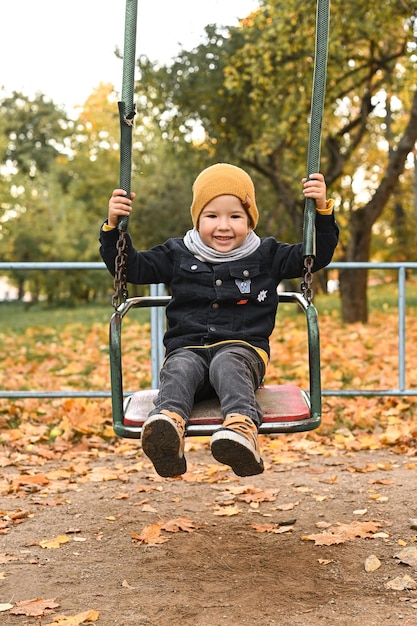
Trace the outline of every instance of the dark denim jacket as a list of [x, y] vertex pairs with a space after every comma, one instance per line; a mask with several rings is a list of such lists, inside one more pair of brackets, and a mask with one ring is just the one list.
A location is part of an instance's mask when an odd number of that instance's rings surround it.
[[[205, 263], [197, 259], [188, 251], [181, 238], [173, 238], [147, 251], [137, 252], [128, 236], [127, 281], [134, 284], [165, 283], [173, 298], [167, 308], [168, 327], [164, 339], [167, 354], [178, 347], [205, 345], [227, 340], [242, 340], [264, 350], [269, 355], [269, 338], [274, 327], [278, 300], [277, 286], [282, 280], [301, 277], [303, 269], [302, 244], [288, 244], [277, 241], [271, 237], [261, 239], [261, 244], [255, 252], [241, 260], [216, 264]], [[316, 215], [317, 249], [313, 271], [323, 268], [330, 262], [338, 240], [338, 228], [333, 216]], [[114, 275], [114, 268], [118, 230], [100, 232], [100, 253], [110, 273]]]

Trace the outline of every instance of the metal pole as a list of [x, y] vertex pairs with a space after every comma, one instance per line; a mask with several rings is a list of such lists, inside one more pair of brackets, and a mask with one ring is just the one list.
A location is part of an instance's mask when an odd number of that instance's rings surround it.
[[[316, 45], [310, 123], [307, 163], [307, 177], [320, 170], [320, 156], [322, 123], [324, 107], [327, 66], [329, 25], [330, 17], [330, 0], [318, 0], [317, 4], [316, 31]], [[307, 198], [305, 202], [303, 243], [304, 257], [315, 256], [315, 220], [316, 208], [315, 199]]]
[[[134, 95], [134, 80], [136, 60], [135, 56], [136, 44], [137, 10], [137, 0], [126, 0], [125, 25], [124, 51], [123, 66], [123, 77], [121, 101], [118, 103], [120, 123], [120, 188], [124, 190], [130, 197], [131, 187], [132, 149], [132, 139], [133, 123], [135, 114]], [[122, 231], [126, 231], [128, 226], [128, 216], [119, 218], [118, 228]]]

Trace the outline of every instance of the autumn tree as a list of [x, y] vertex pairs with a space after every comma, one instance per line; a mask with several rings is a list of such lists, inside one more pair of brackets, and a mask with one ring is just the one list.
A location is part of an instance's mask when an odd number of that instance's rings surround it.
[[[139, 61], [142, 79], [138, 86], [138, 93], [143, 111], [156, 115], [168, 141], [195, 141], [196, 129], [200, 134], [200, 150], [208, 161], [229, 159], [247, 168], [257, 180], [267, 180], [266, 192], [274, 191], [275, 211], [262, 216], [260, 227], [273, 233], [290, 219], [294, 236], [300, 237], [304, 204], [300, 192], [299, 180], [305, 173], [315, 34], [315, 14], [296, 1], [263, 0], [258, 11], [241, 22], [240, 26], [225, 31], [212, 26], [206, 28], [207, 42], [190, 51], [182, 51], [171, 65], [158, 67], [145, 58]], [[410, 0], [378, 2], [374, 0], [351, 3], [335, 0], [332, 4], [326, 106], [323, 128], [322, 170], [326, 177], [330, 194], [336, 198], [338, 215], [342, 230], [339, 259], [349, 261], [366, 261], [370, 259], [373, 228], [383, 212], [396, 202], [394, 192], [402, 182], [417, 137], [416, 52], [416, 5]], [[367, 321], [367, 273], [346, 269], [340, 276], [344, 319], [348, 322]]]
[[[16, 92], [0, 103], [0, 155], [4, 173], [2, 184], [3, 191], [0, 209], [0, 248], [3, 260], [31, 262], [48, 261], [99, 261], [97, 235], [100, 223], [105, 215], [110, 183], [118, 164], [118, 140], [116, 131], [117, 105], [114, 101], [114, 115], [110, 115], [112, 86], [102, 85], [86, 101], [79, 120], [69, 119], [66, 113], [42, 94], [30, 98]], [[12, 277], [19, 288], [20, 297], [28, 290], [34, 299], [42, 294], [50, 303], [70, 298], [90, 300], [97, 291], [105, 289], [105, 278], [96, 272], [84, 272], [81, 280], [78, 270], [63, 272], [32, 270], [28, 272], [15, 272]]]
[[[108, 200], [112, 190], [119, 185], [120, 126], [116, 94], [111, 84], [100, 84], [79, 109], [77, 119], [71, 119], [44, 96], [40, 95], [33, 99], [16, 93], [0, 102], [0, 153], [4, 174], [1, 180], [0, 229], [0, 251], [3, 260], [32, 262], [49, 261], [101, 261], [98, 248], [98, 235], [100, 226], [107, 214]], [[191, 157], [185, 150], [177, 150], [175, 145], [162, 141], [160, 130], [151, 119], [142, 116], [135, 125], [132, 188], [138, 196], [134, 218], [128, 226], [139, 247], [148, 247], [175, 234], [181, 235], [189, 224], [190, 216], [183, 208], [191, 203]], [[81, 280], [78, 270], [54, 271], [14, 271], [12, 278], [22, 298], [28, 291], [35, 300], [42, 295], [50, 304], [70, 299], [87, 301], [105, 293], [110, 303], [112, 282], [107, 272], [83, 271]]]

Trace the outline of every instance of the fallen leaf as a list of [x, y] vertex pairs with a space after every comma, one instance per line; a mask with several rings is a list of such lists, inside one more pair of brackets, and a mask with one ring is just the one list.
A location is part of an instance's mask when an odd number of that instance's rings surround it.
[[4, 612], [10, 610], [12, 607], [13, 609], [13, 604], [6, 603], [4, 604], [0, 604], [0, 612]]
[[161, 537], [161, 524], [152, 524], [154, 525], [145, 526], [140, 534], [135, 533], [131, 533], [132, 539], [136, 542], [140, 544], [145, 544], [153, 546], [164, 543], [169, 539], [165, 537]]
[[397, 591], [409, 590], [413, 590], [417, 589], [417, 583], [414, 579], [407, 575], [400, 577], [396, 577], [396, 578], [386, 583], [385, 586], [387, 589], [391, 589]]
[[148, 505], [147, 503], [143, 505], [141, 510], [144, 512], [149, 512], [154, 513], [158, 510], [157, 509], [149, 504]]
[[44, 598], [37, 598], [33, 599], [24, 601], [16, 602], [15, 606], [10, 610], [10, 613], [16, 615], [22, 615], [34, 617], [40, 617], [44, 615], [48, 610], [55, 608], [59, 606], [59, 604], [55, 602], [55, 598], [45, 600]]
[[15, 511], [6, 511], [4, 515], [4, 519], [9, 519], [17, 522], [22, 520], [26, 518], [30, 515], [30, 511], [24, 510], [19, 509]]
[[300, 537], [304, 541], [311, 540], [315, 542], [315, 545], [334, 545], [358, 538], [367, 538], [372, 537], [379, 527], [379, 523], [375, 522], [359, 522], [355, 521], [350, 524], [341, 524], [337, 526], [334, 526], [319, 534], [314, 534]]
[[226, 517], [240, 514], [242, 511], [237, 505], [233, 505], [235, 506], [217, 507], [214, 511], [214, 515], [221, 516], [226, 516]]
[[122, 583], [122, 587], [127, 588], [133, 590], [137, 588], [132, 586], [126, 581], [128, 580], [123, 580]]
[[257, 502], [255, 503], [268, 502], [272, 502], [276, 500], [276, 491], [270, 491], [252, 488], [248, 492], [238, 496], [238, 500], [243, 502], [250, 503]]
[[336, 484], [338, 481], [338, 475], [334, 475], [334, 476], [328, 478], [324, 478], [319, 480], [320, 483], [329, 484]]
[[16, 488], [20, 486], [29, 485], [48, 485], [50, 481], [46, 477], [42, 475], [23, 475], [18, 477], [13, 480], [13, 486]]
[[201, 527], [196, 525], [193, 521], [186, 518], [180, 517], [166, 522], [161, 525], [161, 527], [164, 531], [175, 533], [180, 531], [187, 532], [191, 532], [196, 529]]
[[403, 563], [412, 567], [417, 567], [417, 546], [410, 546], [405, 548], [395, 555], [395, 558], [399, 559], [401, 563]]
[[328, 546], [337, 544], [344, 543], [346, 539], [337, 536], [330, 532], [324, 532], [324, 533], [308, 535], [309, 536], [302, 536], [300, 540], [307, 541], [311, 540], [315, 542], [315, 545], [324, 545]]
[[71, 538], [67, 535], [61, 535], [49, 540], [41, 540], [38, 544], [40, 547], [48, 549], [56, 549], [61, 547], [61, 545], [71, 541]]
[[50, 622], [50, 625], [57, 626], [78, 626], [84, 623], [97, 621], [99, 617], [99, 612], [95, 610], [91, 609], [82, 613], [72, 616], [59, 615], [54, 617], [52, 622]]
[[297, 502], [291, 503], [293, 502], [285, 504], [278, 505], [275, 507], [273, 507], [273, 510], [285, 511], [289, 511], [293, 509], [300, 504]]
[[254, 524], [250, 526], [258, 533], [264, 533], [264, 532], [276, 534], [282, 534], [287, 532], [291, 532], [293, 529], [293, 525], [285, 525], [281, 526], [278, 524]]

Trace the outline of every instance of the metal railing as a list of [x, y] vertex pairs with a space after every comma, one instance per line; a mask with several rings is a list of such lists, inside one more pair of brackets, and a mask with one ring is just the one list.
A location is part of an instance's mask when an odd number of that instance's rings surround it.
[[[350, 269], [361, 270], [393, 270], [397, 271], [398, 299], [398, 379], [397, 387], [388, 389], [322, 389], [322, 396], [417, 396], [417, 388], [408, 388], [406, 381], [406, 278], [407, 270], [417, 270], [417, 262], [385, 262], [379, 263], [357, 262], [335, 262], [328, 266], [328, 270]], [[34, 391], [22, 390], [8, 391], [0, 389], [0, 398], [7, 398], [11, 399], [24, 398], [111, 398], [111, 390], [81, 390]], [[22, 270], [107, 270], [102, 262], [43, 262], [39, 263], [23, 262], [0, 262], [0, 274], [5, 271]], [[152, 381], [153, 387], [157, 385], [156, 381], [163, 358], [163, 352], [161, 339], [164, 325], [164, 310], [159, 307], [151, 311], [152, 363]], [[161, 285], [151, 285], [151, 295], [161, 295]], [[111, 313], [109, 308], [109, 322]]]
[[417, 270], [417, 262], [382, 262], [378, 263], [358, 262], [334, 262], [327, 267], [330, 269], [353, 269], [358, 270], [362, 269], [371, 270], [397, 270], [398, 295], [397, 297], [398, 313], [398, 382], [396, 388], [386, 389], [361, 390], [355, 389], [342, 389], [334, 390], [326, 389], [322, 390], [322, 396], [417, 396], [417, 388], [407, 388], [406, 383], [406, 280], [407, 270]]

